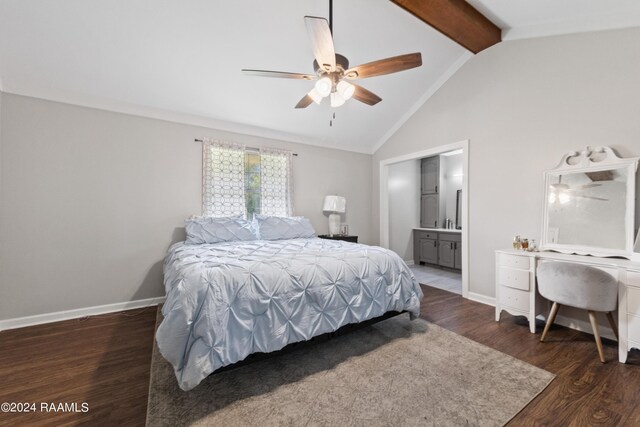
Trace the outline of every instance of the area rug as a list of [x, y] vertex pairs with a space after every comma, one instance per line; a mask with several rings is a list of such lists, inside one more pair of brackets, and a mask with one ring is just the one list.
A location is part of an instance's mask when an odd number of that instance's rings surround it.
[[193, 390], [186, 392], [179, 389], [172, 369], [155, 347], [153, 353], [147, 419], [147, 426], [399, 426], [501, 426], [508, 422], [553, 380], [553, 374], [494, 350], [423, 320], [410, 321], [407, 314], [395, 317], [340, 336], [240, 367], [211, 375]]

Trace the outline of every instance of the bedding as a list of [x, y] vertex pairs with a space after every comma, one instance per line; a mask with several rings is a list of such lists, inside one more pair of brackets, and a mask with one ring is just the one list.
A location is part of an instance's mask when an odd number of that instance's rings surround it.
[[164, 263], [166, 301], [162, 309], [164, 317], [156, 333], [158, 347], [164, 358], [172, 364], [180, 387], [185, 391], [193, 388], [216, 369], [242, 360], [252, 353], [277, 351], [290, 343], [306, 340], [318, 335], [336, 330], [344, 325], [378, 317], [389, 311], [408, 311], [413, 319], [418, 316], [422, 292], [411, 271], [396, 253], [384, 248], [315, 238], [266, 241], [260, 240], [197, 245], [178, 243], [170, 248]]
[[187, 237], [186, 244], [193, 244], [216, 243], [222, 242], [254, 240], [258, 238], [252, 222], [245, 219], [242, 215], [230, 217], [198, 217], [185, 220], [185, 228]]
[[257, 214], [254, 217], [256, 224], [257, 233], [260, 239], [265, 240], [277, 240], [301, 238], [308, 238], [315, 237], [315, 230], [309, 220], [304, 217], [282, 217]]

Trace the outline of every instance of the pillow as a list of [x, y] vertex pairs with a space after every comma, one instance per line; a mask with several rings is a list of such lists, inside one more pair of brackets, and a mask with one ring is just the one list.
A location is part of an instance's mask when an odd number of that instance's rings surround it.
[[193, 244], [216, 243], [234, 241], [240, 241], [257, 240], [257, 235], [252, 223], [241, 216], [229, 217], [198, 217], [185, 220], [185, 226], [187, 237], [186, 244]]
[[308, 238], [315, 237], [315, 230], [308, 219], [304, 217], [281, 217], [257, 214], [253, 216], [257, 224], [256, 228], [260, 239], [267, 240], [275, 240], [301, 238]]

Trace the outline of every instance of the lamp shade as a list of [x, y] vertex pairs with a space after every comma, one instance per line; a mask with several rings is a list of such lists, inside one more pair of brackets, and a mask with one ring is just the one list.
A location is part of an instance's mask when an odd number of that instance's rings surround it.
[[351, 98], [353, 95], [355, 91], [355, 87], [351, 84], [343, 80], [338, 83], [336, 88], [338, 93], [340, 94], [345, 101]]
[[316, 104], [320, 104], [323, 98], [322, 96], [315, 87], [307, 94], [309, 95]]
[[346, 213], [346, 199], [343, 197], [334, 195], [330, 195], [325, 197], [324, 201], [323, 210], [325, 212], [342, 213]]
[[345, 99], [337, 92], [332, 92], [330, 95], [330, 103], [331, 107], [336, 108], [341, 106], [345, 103]]
[[324, 97], [329, 96], [332, 90], [332, 86], [333, 86], [332, 80], [328, 77], [325, 76], [317, 80], [316, 85], [315, 83], [315, 88], [322, 97]]

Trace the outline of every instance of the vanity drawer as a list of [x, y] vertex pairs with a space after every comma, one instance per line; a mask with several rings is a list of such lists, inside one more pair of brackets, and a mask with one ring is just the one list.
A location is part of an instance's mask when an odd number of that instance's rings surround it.
[[627, 271], [627, 284], [630, 285], [635, 286], [639, 286], [640, 288], [640, 272], [631, 271]]
[[628, 315], [628, 330], [627, 335], [629, 340], [634, 341], [640, 344], [640, 317], [632, 315]]
[[439, 235], [439, 241], [456, 242], [461, 242], [461, 234], [459, 233], [446, 233], [440, 232]]
[[500, 265], [511, 268], [525, 269], [528, 270], [530, 266], [530, 261], [529, 257], [525, 256], [512, 255], [504, 254], [500, 254]]
[[499, 291], [500, 297], [500, 304], [506, 306], [514, 308], [523, 311], [529, 311], [529, 299], [530, 295], [528, 291], [525, 291], [502, 286]]
[[634, 314], [640, 316], [640, 288], [636, 288], [628, 285], [627, 290], [627, 312], [630, 314]]
[[438, 233], [436, 232], [425, 231], [419, 230], [414, 230], [415, 236], [419, 238], [433, 239], [436, 240], [438, 239]]
[[499, 281], [500, 285], [508, 287], [522, 290], [527, 291], [530, 289], [529, 276], [529, 271], [505, 267], [500, 267], [499, 272]]

